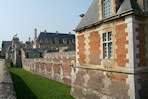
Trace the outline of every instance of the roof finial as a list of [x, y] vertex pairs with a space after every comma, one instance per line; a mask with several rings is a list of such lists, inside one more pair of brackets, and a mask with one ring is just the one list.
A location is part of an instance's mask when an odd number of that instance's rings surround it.
[[82, 14], [78, 15], [82, 18], [84, 17], [84, 14]]

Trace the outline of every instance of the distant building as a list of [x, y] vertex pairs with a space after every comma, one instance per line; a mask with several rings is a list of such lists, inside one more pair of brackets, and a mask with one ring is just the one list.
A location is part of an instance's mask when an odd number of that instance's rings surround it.
[[58, 33], [58, 31], [55, 33], [46, 32], [46, 31], [40, 33], [38, 37], [37, 36], [37, 29], [35, 29], [34, 36], [34, 41], [30, 41], [30, 40], [26, 42], [25, 47], [25, 48], [29, 49], [33, 48], [34, 49], [47, 49], [47, 50], [52, 52], [53, 51], [60, 51], [60, 49], [62, 50], [66, 49], [64, 50], [75, 50], [75, 35], [70, 33], [66, 34], [67, 33], [63, 34], [65, 33]]
[[12, 41], [2, 41], [2, 45], [1, 54], [2, 57], [6, 57], [6, 53], [10, 46], [11, 48], [12, 44]]
[[14, 67], [21, 67], [21, 50], [19, 49], [21, 49], [23, 44], [20, 42], [18, 37], [13, 37], [12, 41], [12, 45], [11, 56]]

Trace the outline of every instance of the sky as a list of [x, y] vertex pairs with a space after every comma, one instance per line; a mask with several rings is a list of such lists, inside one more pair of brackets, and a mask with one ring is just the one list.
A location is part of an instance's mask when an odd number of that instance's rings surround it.
[[32, 41], [34, 37], [34, 30], [36, 27], [38, 36], [39, 34], [39, 33], [45, 30], [47, 30], [47, 32], [54, 32], [58, 31], [60, 33], [70, 33], [68, 32], [76, 33], [73, 31], [79, 23], [81, 19], [79, 16], [81, 14], [85, 14], [89, 7], [93, 1], [94, 0], [0, 0], [0, 45], [2, 41], [11, 41], [13, 36], [16, 34], [17, 34], [20, 40], [24, 42], [28, 40], [29, 36], [30, 37]]

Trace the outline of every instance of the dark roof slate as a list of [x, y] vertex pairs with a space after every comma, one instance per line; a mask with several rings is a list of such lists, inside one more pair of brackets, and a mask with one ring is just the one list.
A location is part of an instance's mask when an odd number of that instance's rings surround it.
[[3, 41], [2, 44], [2, 48], [7, 49], [10, 47], [8, 46], [12, 46], [12, 41]]
[[[81, 20], [79, 24], [78, 25], [75, 30], [77, 31], [79, 29], [95, 23], [99, 21], [100, 21], [98, 17], [99, 16], [98, 12], [99, 12], [98, 4], [98, 0], [94, 0], [92, 4], [89, 8], [85, 15], [84, 16]], [[120, 0], [120, 4], [121, 3], [119, 7], [118, 6], [117, 14], [118, 14], [131, 10], [135, 10], [141, 12], [143, 12], [137, 2], [137, 0]]]
[[137, 11], [142, 12], [142, 11], [136, 0], [124, 0], [119, 9], [117, 13], [118, 13], [118, 14], [129, 10], [133, 10]]
[[73, 34], [68, 35], [70, 34], [57, 33], [59, 34], [53, 33], [41, 32], [37, 40], [37, 42], [40, 42], [40, 40], [44, 40], [43, 41], [47, 39], [50, 40], [51, 39], [53, 43], [55, 43], [55, 39], [58, 38], [59, 38], [59, 43], [62, 44], [63, 44], [63, 39], [66, 38], [67, 38], [67, 44], [68, 43], [70, 43], [68, 41], [71, 40], [72, 42], [73, 38], [75, 41], [75, 35]]
[[89, 25], [91, 23], [93, 23], [97, 21], [98, 19], [98, 14], [99, 16], [98, 11], [98, 0], [94, 0], [93, 2], [84, 16], [83, 19], [82, 19], [77, 27], [78, 28], [79, 28]]

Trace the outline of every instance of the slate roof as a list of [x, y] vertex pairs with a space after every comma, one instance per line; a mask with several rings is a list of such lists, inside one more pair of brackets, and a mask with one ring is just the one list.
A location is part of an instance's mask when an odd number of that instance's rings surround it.
[[75, 41], [75, 35], [74, 34], [68, 35], [70, 34], [57, 33], [59, 34], [54, 33], [42, 32], [41, 32], [37, 39], [37, 42], [41, 42], [39, 41], [42, 40], [44, 41], [46, 39], [50, 40], [51, 39], [53, 43], [55, 43], [55, 39], [58, 38], [59, 38], [59, 44], [63, 44], [63, 39], [66, 38], [67, 38], [67, 43], [68, 45], [70, 39], [72, 42], [73, 38]]
[[[77, 31], [77, 30], [87, 26], [90, 25], [91, 25], [97, 22], [101, 21], [101, 19], [100, 21], [98, 17], [99, 15], [98, 0], [94, 0], [92, 4], [89, 8], [85, 15], [84, 16], [81, 20], [77, 27], [76, 27], [75, 31]], [[117, 13], [114, 15], [119, 14], [120, 14], [127, 11], [131, 10], [132, 11], [133, 10], [141, 12], [143, 12], [139, 5], [138, 6], [137, 0], [120, 0], [120, 5], [117, 10]]]
[[3, 41], [2, 44], [2, 48], [4, 49], [8, 49], [11, 45], [12, 47], [12, 41]]
[[95, 23], [98, 19], [98, 14], [99, 16], [98, 9], [98, 0], [94, 0], [94, 1], [84, 16], [83, 19], [82, 19], [77, 27], [77, 29], [88, 25], [91, 23]]
[[138, 6], [137, 0], [124, 0], [119, 9], [117, 13], [121, 13], [129, 10], [135, 10], [136, 11], [143, 12], [139, 5]]

